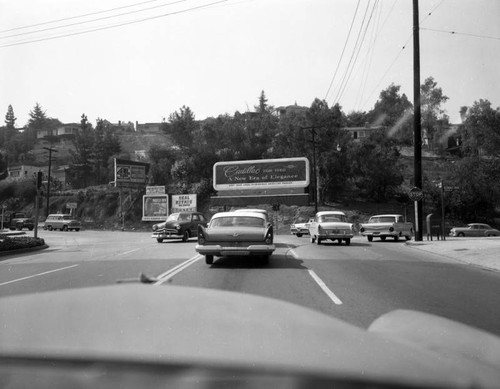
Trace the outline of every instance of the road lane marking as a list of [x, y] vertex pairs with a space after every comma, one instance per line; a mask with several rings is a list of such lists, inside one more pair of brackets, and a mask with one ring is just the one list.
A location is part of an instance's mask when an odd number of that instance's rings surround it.
[[341, 300], [331, 291], [316, 273], [312, 270], [308, 270], [308, 271], [311, 276], [315, 281], [321, 288], [330, 299], [337, 305], [341, 305], [343, 304]]
[[137, 249], [133, 249], [125, 252], [123, 252], [115, 255], [117, 256], [130, 254], [130, 253], [140, 250], [140, 248], [135, 248]]
[[79, 264], [74, 264], [76, 265], [73, 265], [44, 272], [21, 278], [9, 281], [2, 283], [0, 283], [0, 287], [1, 286], [21, 281], [33, 278], [52, 273], [72, 268], [79, 266]]
[[202, 258], [201, 254], [196, 256], [180, 264], [164, 273], [157, 277], [158, 281], [153, 284], [154, 286], [159, 285], [169, 280], [174, 276], [189, 266]]

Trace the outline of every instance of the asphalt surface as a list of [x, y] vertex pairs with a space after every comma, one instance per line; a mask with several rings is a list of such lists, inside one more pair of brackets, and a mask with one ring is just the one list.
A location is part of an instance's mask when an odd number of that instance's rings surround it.
[[[434, 238], [428, 241], [424, 236], [424, 240], [419, 242], [412, 240], [405, 243], [413, 249], [425, 251], [443, 256], [455, 260], [459, 262], [481, 267], [495, 271], [500, 272], [500, 237], [468, 238], [460, 237], [446, 237], [445, 240], [438, 240]], [[25, 234], [22, 232], [5, 230], [1, 232], [11, 235]]]

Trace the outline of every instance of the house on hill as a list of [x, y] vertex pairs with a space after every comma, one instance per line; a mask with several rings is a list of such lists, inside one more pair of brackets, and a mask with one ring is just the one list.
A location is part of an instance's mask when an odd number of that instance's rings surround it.
[[14, 181], [18, 181], [30, 179], [35, 178], [38, 171], [42, 171], [46, 175], [47, 170], [42, 167], [30, 165], [17, 165], [13, 166], [9, 166], [7, 170], [8, 174], [6, 180], [11, 182]]

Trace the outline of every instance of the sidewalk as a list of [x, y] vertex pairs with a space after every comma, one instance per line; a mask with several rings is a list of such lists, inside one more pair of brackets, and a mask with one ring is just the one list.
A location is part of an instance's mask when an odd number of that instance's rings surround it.
[[405, 243], [411, 248], [434, 253], [440, 255], [462, 262], [500, 272], [500, 237], [478, 238], [464, 238], [446, 237], [446, 240], [436, 240], [430, 241], [424, 240], [420, 242], [410, 241]]

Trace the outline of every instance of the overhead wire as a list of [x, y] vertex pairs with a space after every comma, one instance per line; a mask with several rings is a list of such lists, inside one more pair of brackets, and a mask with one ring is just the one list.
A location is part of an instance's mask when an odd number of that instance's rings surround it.
[[[68, 27], [74, 27], [74, 26], [86, 24], [120, 17], [141, 12], [149, 11], [149, 10], [161, 8], [179, 3], [189, 1], [187, 0], [178, 0], [172, 2], [155, 6], [132, 11], [130, 11], [114, 15], [111, 15], [93, 19], [57, 26], [45, 28], [37, 30], [24, 32], [5, 36], [3, 37], [0, 36], [0, 39], [5, 39], [20, 36], [33, 34], [60, 29]], [[74, 17], [69, 19], [80, 18], [78, 17]], [[107, 11], [103, 11], [99, 13], [105, 12], [109, 12]]]
[[80, 35], [124, 26], [129, 25], [140, 23], [152, 20], [170, 16], [189, 12], [202, 9], [207, 8], [224, 3], [230, 0], [218, 0], [212, 2], [197, 6], [167, 13], [124, 22], [119, 23], [112, 25], [107, 25], [81, 31], [64, 33], [60, 35], [45, 37], [28, 39], [28, 40], [14, 42], [12, 43], [7, 43], [0, 45], [0, 48], [15, 46], [33, 43], [50, 40], [58, 39], [67, 37]]
[[445, 33], [455, 35], [460, 35], [467, 36], [484, 39], [500, 40], [500, 37], [496, 37], [492, 36], [475, 34], [458, 32], [456, 31], [450, 31], [437, 29], [427, 28], [421, 28], [421, 30], [431, 31], [434, 32]]
[[[354, 61], [352, 65], [346, 74], [347, 76], [344, 83], [343, 87], [339, 91], [335, 100], [335, 104], [339, 102], [344, 94], [348, 84], [350, 78], [355, 68], [358, 57], [362, 47], [370, 24], [375, 10], [377, 7], [379, 0], [375, 0], [370, 13], [369, 18], [366, 22], [362, 34], [361, 40], [359, 42], [359, 46], [357, 43], [355, 46], [355, 54]], [[362, 28], [365, 21], [365, 16], [363, 19]], [[356, 49], [356, 45], [357, 45], [357, 49]], [[367, 9], [368, 11], [368, 6]], [[360, 31], [361, 33], [361, 28]], [[353, 53], [354, 55], [354, 50]]]
[[0, 30], [0, 33], [8, 32], [13, 31], [30, 28], [56, 23], [64, 21], [76, 19], [100, 14], [104, 13], [111, 12], [122, 9], [129, 8], [149, 3], [160, 1], [161, 0], [149, 0], [124, 6], [98, 11], [80, 15], [72, 16], [64, 18], [52, 20], [44, 22], [29, 25], [12, 28], [4, 30]]
[[[384, 80], [386, 76], [393, 67], [403, 52], [406, 48], [412, 38], [413, 34], [411, 32], [405, 42], [392, 61], [375, 86], [372, 91], [368, 96], [363, 105], [362, 103], [362, 109], [366, 105], [368, 101], [378, 89], [380, 85]], [[426, 16], [419, 21], [420, 24], [424, 23], [439, 7], [443, 4], [444, 0], [441, 0], [434, 8], [426, 14]], [[419, 28], [422, 29], [422, 27]]]
[[377, 21], [375, 26], [373, 26], [372, 33], [371, 42], [369, 45], [368, 50], [365, 57], [363, 70], [361, 78], [361, 86], [358, 90], [358, 93], [355, 102], [354, 107], [358, 107], [361, 100], [368, 81], [369, 75], [369, 70], [372, 65], [374, 54], [378, 33], [380, 29], [381, 7], [378, 7], [377, 11], [378, 11]]
[[349, 61], [346, 67], [340, 82], [335, 99], [334, 100], [334, 104], [338, 102], [338, 97], [341, 90], [343, 89], [345, 81], [353, 60], [359, 41], [361, 34], [366, 18], [367, 13], [369, 8], [370, 0], [369, 0], [365, 9], [365, 10], [361, 24], [357, 33], [357, 36], [350, 56]]
[[327, 100], [329, 94], [332, 87], [338, 71], [340, 67], [340, 64], [343, 58], [350, 36], [359, 7], [360, 3], [360, 0], [358, 0], [357, 4], [349, 30], [348, 34], [345, 41], [340, 57], [336, 67], [335, 71], [325, 95], [325, 100]]

